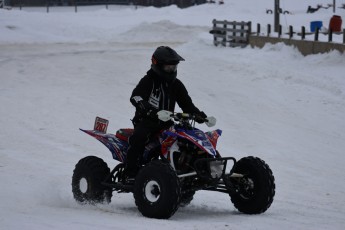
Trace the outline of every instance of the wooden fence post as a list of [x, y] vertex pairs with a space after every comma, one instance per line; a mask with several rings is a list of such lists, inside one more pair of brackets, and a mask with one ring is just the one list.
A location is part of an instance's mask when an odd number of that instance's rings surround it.
[[293, 36], [293, 28], [290, 24], [289, 29], [289, 38], [290, 40]]
[[316, 29], [315, 34], [314, 41], [318, 41], [319, 33], [319, 29], [317, 26]]
[[257, 25], [257, 36], [261, 35], [260, 34], [261, 27], [259, 23]]
[[[214, 45], [217, 46], [218, 45], [217, 42], [216, 36], [214, 36], [213, 41], [214, 41]], [[211, 22], [213, 22], [213, 28], [216, 28], [216, 19], [215, 19]]]
[[282, 27], [283, 26], [279, 25], [278, 34], [278, 38], [281, 38], [282, 32]]
[[252, 21], [248, 22], [248, 32], [246, 37], [248, 44], [249, 42], [249, 37], [250, 39], [252, 29], [251, 28], [251, 22]]
[[224, 45], [222, 46], [226, 46], [226, 38], [227, 30], [226, 32], [227, 28], [227, 22], [225, 19], [223, 27], [224, 29], [225, 36], [224, 36], [222, 44]]
[[328, 42], [332, 42], [332, 37], [333, 33], [332, 29], [329, 29], [328, 34]]
[[[233, 25], [233, 31], [232, 36], [235, 37], [236, 37], [236, 20]], [[231, 43], [230, 41], [229, 45], [229, 47]]]
[[306, 27], [302, 26], [301, 31], [302, 35], [301, 33], [301, 39], [304, 40], [305, 38], [305, 28]]

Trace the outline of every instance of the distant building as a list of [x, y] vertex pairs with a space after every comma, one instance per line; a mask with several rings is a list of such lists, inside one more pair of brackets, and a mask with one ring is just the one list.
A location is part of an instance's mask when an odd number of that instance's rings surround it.
[[44, 6], [48, 4], [52, 6], [57, 5], [61, 6], [76, 5], [88, 5], [111, 4], [132, 5], [149, 6], [162, 7], [172, 5], [174, 4], [181, 8], [185, 8], [191, 6], [206, 3], [208, 0], [0, 0], [1, 2], [6, 1], [8, 6], [20, 6], [18, 5], [27, 6]]
[[174, 4], [181, 8], [183, 8], [195, 5], [202, 4], [208, 2], [205, 0], [136, 0], [134, 4], [139, 5], [145, 6], [149, 6], [162, 7], [172, 5]]
[[9, 6], [9, 0], [0, 0], [0, 8], [5, 8], [3, 7]]

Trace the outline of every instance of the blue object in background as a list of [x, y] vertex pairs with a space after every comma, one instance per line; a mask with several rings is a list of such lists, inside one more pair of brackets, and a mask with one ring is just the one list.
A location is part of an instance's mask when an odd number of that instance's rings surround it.
[[317, 27], [319, 30], [320, 30], [323, 25], [322, 21], [312, 21], [310, 24], [310, 30], [311, 32], [315, 32]]

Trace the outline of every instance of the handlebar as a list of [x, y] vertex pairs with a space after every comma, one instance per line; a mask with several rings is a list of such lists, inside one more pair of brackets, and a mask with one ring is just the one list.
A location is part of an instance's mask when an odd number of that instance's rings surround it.
[[199, 117], [198, 115], [186, 113], [176, 113], [172, 115], [172, 118], [178, 121], [183, 120], [195, 120], [197, 119], [202, 122], [208, 122], [208, 119], [206, 118]]
[[200, 120], [198, 121], [204, 122], [209, 127], [211, 127], [215, 125], [216, 123], [216, 118], [212, 117], [203, 118], [199, 117], [197, 117], [197, 115], [186, 113], [174, 113], [169, 111], [163, 110], [162, 110], [157, 113], [158, 117], [160, 120], [165, 122], [170, 120], [173, 119], [176, 121], [188, 121], [192, 120], [195, 121], [196, 119], [196, 118]]

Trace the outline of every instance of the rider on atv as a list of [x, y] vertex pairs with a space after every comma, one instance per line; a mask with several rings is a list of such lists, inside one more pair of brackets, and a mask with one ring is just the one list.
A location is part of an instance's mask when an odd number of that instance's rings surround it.
[[[110, 151], [114, 159], [119, 162], [111, 171], [106, 162], [97, 156], [90, 155], [79, 160], [74, 169], [72, 179], [72, 189], [73, 195], [77, 202], [84, 204], [110, 203], [113, 191], [120, 193], [133, 193], [135, 203], [141, 213], [146, 217], [162, 219], [170, 218], [179, 208], [188, 205], [193, 199], [195, 192], [200, 190], [221, 192], [229, 195], [232, 203], [240, 212], [248, 214], [257, 214], [265, 212], [272, 204], [275, 193], [275, 179], [269, 166], [262, 159], [252, 156], [244, 157], [238, 160], [230, 156], [222, 157], [217, 148], [217, 141], [222, 132], [220, 129], [205, 132], [195, 127], [195, 121], [200, 123], [204, 122], [209, 127], [213, 127], [216, 123], [216, 118], [208, 117], [194, 105], [186, 89], [180, 80], [176, 79], [177, 71], [177, 64], [184, 59], [169, 47], [158, 47], [153, 55], [151, 68], [133, 91], [131, 101], [137, 109], [133, 121], [134, 129], [120, 129], [115, 133], [107, 133], [108, 120], [96, 117], [94, 130], [80, 130], [95, 138], [105, 145]], [[173, 113], [176, 101], [184, 113]]]
[[133, 91], [130, 100], [132, 104], [136, 107], [136, 112], [133, 120], [134, 128], [134, 132], [129, 141], [129, 148], [127, 154], [127, 160], [125, 168], [125, 173], [128, 178], [134, 178], [140, 169], [139, 157], [144, 151], [145, 145], [150, 139], [150, 138], [161, 130], [167, 128], [171, 125], [170, 121], [164, 122], [157, 119], [157, 111], [164, 110], [174, 112], [176, 102], [182, 110], [186, 113], [194, 114], [197, 122], [201, 123], [207, 117], [205, 113], [199, 110], [193, 103], [184, 85], [177, 77], [177, 67], [180, 61], [185, 61], [175, 50], [167, 46], [159, 46], [152, 55], [152, 62], [150, 70], [147, 73], [140, 81]]

